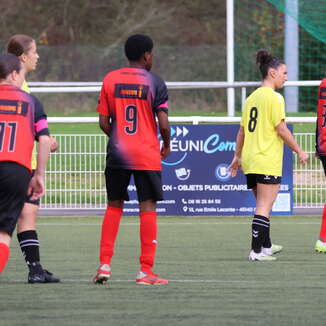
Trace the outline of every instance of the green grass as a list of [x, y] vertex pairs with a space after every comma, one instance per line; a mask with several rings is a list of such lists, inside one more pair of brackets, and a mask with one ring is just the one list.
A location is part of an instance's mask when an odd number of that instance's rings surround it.
[[[99, 127], [97, 123], [57, 123], [50, 123], [50, 129], [52, 134], [101, 134], [102, 132]], [[205, 116], [209, 117], [213, 116], [217, 116], [219, 117], [228, 115], [224, 112], [209, 112], [180, 111], [175, 111], [171, 110], [170, 116]], [[99, 115], [95, 112], [82, 112], [78, 113], [69, 114], [59, 113], [50, 113], [48, 117], [96, 117]], [[294, 132], [315, 132], [315, 124], [297, 123], [294, 126]], [[287, 116], [297, 116], [302, 117], [311, 116], [315, 117], [315, 113], [309, 112], [301, 112], [299, 113], [287, 113]], [[236, 116], [241, 116], [241, 112], [237, 111]]]
[[[49, 123], [51, 134], [101, 134], [103, 133], [99, 127], [97, 123], [73, 123], [75, 124], [69, 123]], [[315, 124], [307, 123], [295, 123], [294, 126], [294, 132], [299, 133], [315, 133]]]
[[250, 241], [250, 218], [159, 218], [159, 244], [155, 270], [172, 281], [168, 286], [154, 287], [138, 286], [133, 281], [138, 270], [139, 243], [138, 238], [138, 219], [127, 217], [123, 219], [116, 247], [116, 254], [112, 262], [113, 275], [110, 284], [103, 286], [93, 285], [90, 280], [97, 267], [101, 217], [88, 218], [39, 218], [38, 229], [41, 245], [41, 254], [43, 265], [62, 278], [62, 284], [26, 285], [27, 272], [15, 236], [12, 242], [11, 258], [6, 270], [0, 277], [0, 298], [1, 326], [58, 325], [125, 325], [163, 325], [237, 325], [323, 325], [325, 319], [322, 304], [325, 294], [325, 279], [323, 275], [326, 267], [325, 255], [314, 253], [313, 247], [319, 230], [320, 217], [272, 217], [272, 237], [275, 243], [284, 245], [284, 252], [280, 253], [276, 262], [264, 263], [249, 263], [247, 258]]

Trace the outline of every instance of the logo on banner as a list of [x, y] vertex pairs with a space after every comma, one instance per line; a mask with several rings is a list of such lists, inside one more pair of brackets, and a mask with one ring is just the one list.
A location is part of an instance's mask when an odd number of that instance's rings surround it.
[[192, 170], [184, 168], [178, 168], [180, 169], [175, 169], [175, 173], [178, 179], [182, 181], [183, 181], [187, 180], [190, 176], [190, 171]]
[[171, 137], [175, 137], [173, 136], [179, 137], [181, 135], [183, 137], [185, 137], [189, 132], [189, 130], [185, 127], [183, 126], [182, 128], [177, 126], [176, 128], [170, 127], [171, 131]]
[[220, 180], [221, 181], [225, 181], [229, 180], [231, 175], [230, 174], [228, 167], [228, 165], [223, 163], [223, 164], [218, 165], [215, 170], [215, 172], [216, 178]]

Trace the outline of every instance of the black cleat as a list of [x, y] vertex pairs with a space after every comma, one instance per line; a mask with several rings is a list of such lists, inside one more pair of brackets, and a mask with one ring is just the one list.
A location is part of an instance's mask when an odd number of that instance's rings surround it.
[[56, 277], [50, 272], [46, 270], [44, 270], [40, 273], [31, 273], [31, 271], [28, 275], [28, 283], [56, 283], [60, 282], [60, 279]]

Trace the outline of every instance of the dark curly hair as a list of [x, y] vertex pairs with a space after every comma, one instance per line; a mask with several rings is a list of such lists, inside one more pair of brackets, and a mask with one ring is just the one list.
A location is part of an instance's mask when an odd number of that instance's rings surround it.
[[142, 56], [145, 52], [151, 52], [153, 48], [153, 43], [152, 39], [148, 36], [141, 34], [136, 34], [131, 36], [127, 39], [127, 40], [125, 44], [125, 54], [129, 61], [138, 61]]
[[259, 64], [259, 69], [264, 80], [267, 77], [268, 71], [271, 68], [277, 69], [281, 64], [284, 64], [284, 62], [278, 58], [273, 56], [270, 54], [265, 50], [259, 50], [256, 54], [256, 62], [258, 66]]

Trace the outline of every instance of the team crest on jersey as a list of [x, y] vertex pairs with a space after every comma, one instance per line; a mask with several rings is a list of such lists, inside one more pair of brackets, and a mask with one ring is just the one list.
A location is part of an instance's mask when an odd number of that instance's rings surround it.
[[28, 103], [20, 101], [14, 100], [0, 100], [0, 114], [4, 114], [21, 115], [26, 116], [28, 109]]
[[115, 97], [118, 98], [142, 99], [147, 99], [147, 96], [149, 87], [148, 85], [134, 84], [116, 84], [115, 87]]

